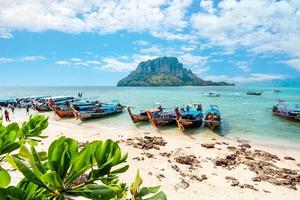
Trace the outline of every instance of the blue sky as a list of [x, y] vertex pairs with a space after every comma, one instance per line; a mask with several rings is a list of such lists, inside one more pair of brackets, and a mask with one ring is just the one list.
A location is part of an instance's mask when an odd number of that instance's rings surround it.
[[134, 70], [139, 62], [161, 56], [175, 56], [188, 68], [204, 79], [218, 81], [228, 81], [240, 84], [300, 77], [300, 0], [242, 0], [238, 1], [232, 0], [215, 1], [169, 0], [120, 0], [116, 1], [96, 0], [59, 0], [55, 1], [29, 0], [20, 1], [14, 0], [1, 2], [0, 7], [0, 86], [47, 85], [116, 85], [117, 81], [126, 76], [130, 71]]

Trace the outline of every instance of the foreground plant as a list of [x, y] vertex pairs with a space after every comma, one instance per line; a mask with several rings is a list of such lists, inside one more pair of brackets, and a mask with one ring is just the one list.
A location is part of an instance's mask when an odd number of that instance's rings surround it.
[[11, 179], [9, 173], [5, 169], [1, 167], [4, 160], [5, 156], [14, 151], [18, 149], [27, 142], [34, 144], [36, 141], [40, 141], [37, 139], [46, 137], [41, 135], [43, 130], [48, 127], [48, 119], [41, 115], [38, 115], [30, 118], [28, 122], [24, 122], [21, 129], [17, 123], [12, 123], [5, 127], [2, 123], [3, 117], [0, 118], [0, 188], [7, 187]]
[[[6, 159], [14, 168], [22, 173], [24, 177], [18, 185], [5, 188], [9, 183], [7, 175], [10, 177], [8, 173], [0, 170], [0, 185], [3, 180], [7, 180], [0, 190], [0, 199], [69, 199], [73, 197], [80, 196], [92, 199], [100, 199], [104, 200], [113, 199], [118, 199], [123, 200], [127, 199], [128, 191], [126, 184], [121, 183], [117, 175], [126, 172], [129, 166], [125, 164], [127, 158], [127, 154], [122, 155], [121, 150], [117, 143], [111, 140], [101, 141], [94, 141], [88, 144], [81, 150], [78, 147], [78, 142], [71, 138], [62, 137], [52, 142], [47, 153], [37, 152], [34, 146], [40, 141], [34, 138], [39, 137], [43, 129], [47, 123], [43, 119], [39, 117], [35, 122], [30, 121], [22, 125], [22, 130], [19, 136], [20, 140], [29, 141], [21, 144], [17, 155], [6, 154]], [[142, 181], [138, 173], [134, 182], [131, 187], [130, 192], [132, 200], [165, 200], [166, 198], [163, 192], [159, 192], [159, 187], [140, 188]]]

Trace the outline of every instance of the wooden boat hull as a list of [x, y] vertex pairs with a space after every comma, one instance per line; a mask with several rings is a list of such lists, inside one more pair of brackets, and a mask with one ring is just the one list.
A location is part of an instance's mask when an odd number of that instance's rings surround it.
[[278, 111], [272, 111], [272, 114], [288, 120], [293, 121], [300, 122], [300, 115], [298, 115], [292, 116], [287, 113]]
[[222, 121], [216, 120], [205, 120], [204, 122], [204, 126], [209, 128], [210, 130], [214, 130], [220, 128], [222, 123]]
[[121, 113], [123, 111], [121, 110], [116, 110], [118, 111], [106, 112], [98, 112], [100, 113], [94, 112], [74, 112], [75, 118], [80, 120], [83, 121], [89, 120], [92, 119], [96, 119], [105, 117]]
[[142, 114], [143, 113], [139, 114], [133, 114], [131, 111], [130, 107], [127, 107], [127, 108], [129, 115], [131, 118], [133, 122], [133, 123], [137, 123], [149, 121], [149, 118], [146, 112]]
[[68, 111], [60, 110], [56, 110], [54, 111], [57, 116], [61, 118], [67, 118], [74, 117], [74, 114], [72, 110]]
[[202, 126], [203, 122], [203, 120], [202, 119], [198, 120], [191, 121], [191, 120], [182, 119], [178, 119], [176, 120], [178, 127], [179, 127], [181, 131], [183, 131], [188, 128], [198, 128]]
[[161, 117], [155, 116], [154, 117], [153, 112], [149, 111], [147, 111], [147, 114], [150, 121], [153, 126], [157, 128], [161, 126], [166, 125], [176, 124], [176, 117], [170, 117], [172, 118], [166, 117]]
[[47, 112], [53, 110], [48, 106], [34, 106], [35, 109], [40, 112]]

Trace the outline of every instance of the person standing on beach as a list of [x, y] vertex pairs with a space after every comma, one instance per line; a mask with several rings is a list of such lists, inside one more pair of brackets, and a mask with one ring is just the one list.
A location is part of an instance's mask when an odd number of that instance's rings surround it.
[[27, 105], [26, 108], [26, 113], [28, 116], [29, 112], [29, 105]]
[[13, 104], [11, 107], [12, 114], [13, 113], [14, 115], [14, 109], [15, 109]]
[[4, 113], [6, 121], [9, 122], [10, 120], [9, 116], [9, 112], [6, 110], [5, 109]]

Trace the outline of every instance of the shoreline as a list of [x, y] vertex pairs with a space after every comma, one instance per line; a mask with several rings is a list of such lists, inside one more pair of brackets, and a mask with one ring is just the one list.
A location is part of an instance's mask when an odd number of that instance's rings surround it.
[[[97, 126], [94, 122], [86, 123], [73, 123], [70, 119], [62, 120], [56, 120], [52, 112], [47, 113], [38, 113], [49, 116], [49, 125], [43, 134], [49, 137], [42, 140], [41, 149], [46, 150], [52, 141], [61, 136], [72, 137], [82, 143], [94, 140], [104, 140], [109, 138], [118, 141], [123, 153], [128, 152], [129, 156], [127, 160], [130, 166], [129, 171], [120, 177], [125, 180], [128, 185], [132, 182], [137, 169], [140, 169], [141, 175], [144, 181], [144, 185], [151, 186], [161, 185], [162, 189], [166, 194], [169, 199], [185, 199], [188, 195], [190, 199], [287, 199], [297, 199], [300, 194], [300, 145], [291, 147], [273, 144], [274, 145], [263, 144], [241, 137], [237, 138], [223, 137], [218, 135], [202, 134], [189, 135], [185, 134], [173, 134], [175, 129], [169, 129], [162, 131], [156, 131], [150, 126], [143, 126], [134, 129], [117, 125], [113, 128]], [[280, 182], [270, 183], [275, 180], [257, 181], [253, 181], [257, 174], [255, 172], [256, 168], [251, 168], [251, 164], [244, 158], [248, 156], [252, 157], [257, 165], [261, 163], [268, 162], [273, 163], [279, 169], [286, 168], [299, 175], [299, 182], [294, 186], [284, 184], [277, 186]], [[24, 110], [16, 109], [14, 114], [11, 115], [11, 120], [19, 123], [29, 119]], [[229, 162], [228, 166], [216, 165], [218, 158], [220, 162], [228, 156], [234, 154], [237, 158], [234, 163]], [[16, 183], [20, 176], [18, 172], [13, 172], [13, 183]], [[153, 144], [154, 148], [145, 148], [145, 144]], [[278, 160], [271, 158], [270, 155], [274, 155], [280, 159]], [[254, 152], [262, 150], [260, 157]], [[242, 148], [246, 149], [247, 155], [243, 155]], [[290, 157], [296, 160], [287, 160], [283, 157]], [[37, 112], [31, 111], [32, 114]]]

